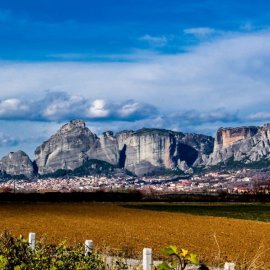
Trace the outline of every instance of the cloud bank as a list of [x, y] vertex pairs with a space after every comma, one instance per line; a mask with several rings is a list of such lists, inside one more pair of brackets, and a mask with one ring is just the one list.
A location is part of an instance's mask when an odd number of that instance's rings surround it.
[[[72, 96], [83, 96], [89, 100], [109, 100], [117, 104], [127, 100], [134, 100], [140, 104], [144, 102], [152, 105], [164, 112], [196, 110], [201, 111], [215, 110], [219, 108], [225, 108], [229, 111], [239, 111], [244, 114], [262, 111], [269, 111], [267, 102], [270, 98], [270, 31], [266, 30], [261, 32], [242, 34], [233, 34], [222, 36], [217, 39], [202, 43], [195, 47], [189, 47], [186, 52], [170, 55], [161, 55], [154, 52], [138, 51], [132, 55], [114, 56], [120, 62], [77, 63], [79, 62], [31, 63], [2, 62], [0, 68], [1, 98], [22, 96], [29, 97], [40, 97], [45, 89], [53, 91], [65, 91]], [[76, 103], [83, 103], [83, 100], [72, 100]], [[27, 108], [21, 108], [22, 111]]]
[[79, 95], [70, 95], [65, 92], [48, 92], [43, 99], [31, 100], [26, 100], [15, 98], [9, 98], [0, 100], [0, 120], [13, 120], [36, 121], [46, 121], [50, 122], [57, 121], [64, 121], [76, 118], [80, 118], [85, 120], [100, 121], [134, 121], [154, 117], [158, 111], [155, 107], [149, 104], [132, 100], [127, 100], [121, 103], [110, 102], [103, 99], [98, 99], [91, 101]]
[[44, 98], [35, 100], [26, 100], [15, 98], [9, 98], [0, 100], [0, 120], [13, 121], [48, 122], [64, 122], [73, 119], [81, 119], [92, 122], [117, 122], [120, 130], [121, 128], [121, 122], [131, 122], [130, 126], [134, 125], [139, 128], [143, 126], [156, 126], [162, 128], [169, 128], [176, 129], [195, 126], [199, 126], [207, 124], [219, 123], [226, 124], [232, 123], [239, 124], [248, 122], [253, 123], [260, 121], [266, 121], [270, 120], [270, 113], [264, 112], [259, 112], [254, 114], [240, 115], [238, 111], [230, 111], [224, 108], [219, 108], [212, 110], [205, 111], [193, 110], [181, 110], [175, 111], [165, 114], [152, 105], [145, 103], [132, 100], [128, 100], [116, 103], [103, 99], [90, 100], [82, 96], [76, 95], [70, 95], [65, 92], [55, 92], [47, 91]]

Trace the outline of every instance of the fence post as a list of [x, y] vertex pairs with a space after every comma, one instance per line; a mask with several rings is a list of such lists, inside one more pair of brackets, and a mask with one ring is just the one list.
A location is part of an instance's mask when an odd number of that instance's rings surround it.
[[144, 248], [143, 251], [143, 270], [151, 270], [153, 262], [152, 257], [152, 249], [150, 248]]
[[29, 235], [29, 242], [28, 240], [30, 248], [31, 248], [34, 252], [35, 248], [36, 234], [32, 232], [30, 232]]
[[235, 263], [232, 263], [226, 262], [224, 266], [224, 270], [235, 270]]
[[85, 243], [85, 255], [86, 255], [92, 251], [93, 247], [93, 241], [91, 240], [86, 240]]

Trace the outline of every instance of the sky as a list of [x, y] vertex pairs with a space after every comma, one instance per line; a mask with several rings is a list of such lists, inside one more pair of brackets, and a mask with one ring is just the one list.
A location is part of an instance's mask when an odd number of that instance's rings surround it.
[[261, 125], [270, 122], [270, 1], [232, 0], [221, 1], [209, 0], [75, 0], [29, 0], [25, 1], [13, 0], [0, 0], [0, 156], [19, 149], [27, 152], [33, 159], [35, 148], [57, 131], [61, 125], [72, 119], [83, 119], [92, 131], [99, 134], [107, 130], [117, 131], [125, 129], [138, 129], [144, 127], [166, 128], [179, 131], [200, 133], [214, 136], [216, 131], [220, 127], [251, 125]]

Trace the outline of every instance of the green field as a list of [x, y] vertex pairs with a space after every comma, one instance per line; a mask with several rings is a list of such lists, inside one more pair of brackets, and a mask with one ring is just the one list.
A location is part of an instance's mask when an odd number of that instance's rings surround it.
[[270, 204], [256, 204], [224, 203], [213, 203], [209, 204], [203, 203], [198, 204], [176, 203], [130, 203], [122, 205], [125, 207], [139, 209], [159, 211], [174, 212], [196, 215], [210, 216], [232, 218], [237, 219], [254, 220], [268, 222], [270, 222]]

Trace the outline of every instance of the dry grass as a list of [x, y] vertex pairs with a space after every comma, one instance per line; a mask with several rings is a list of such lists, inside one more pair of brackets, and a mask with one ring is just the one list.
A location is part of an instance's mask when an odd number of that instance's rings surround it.
[[0, 208], [0, 232], [6, 229], [17, 235], [22, 234], [27, 236], [28, 232], [33, 231], [37, 233], [38, 237], [46, 237], [48, 242], [58, 242], [67, 239], [70, 244], [82, 242], [86, 239], [92, 239], [99, 248], [106, 247], [111, 250], [122, 249], [129, 255], [140, 254], [144, 247], [153, 247], [155, 255], [159, 256], [159, 249], [169, 244], [174, 244], [195, 251], [205, 263], [215, 263], [229, 261], [246, 262], [250, 264], [262, 264], [265, 268], [256, 269], [270, 269], [270, 252], [263, 252], [270, 248], [270, 223], [254, 221], [248, 221], [215, 217], [197, 216], [179, 213], [172, 213], [124, 208], [115, 204], [87, 203], [24, 203], [1, 203]]

